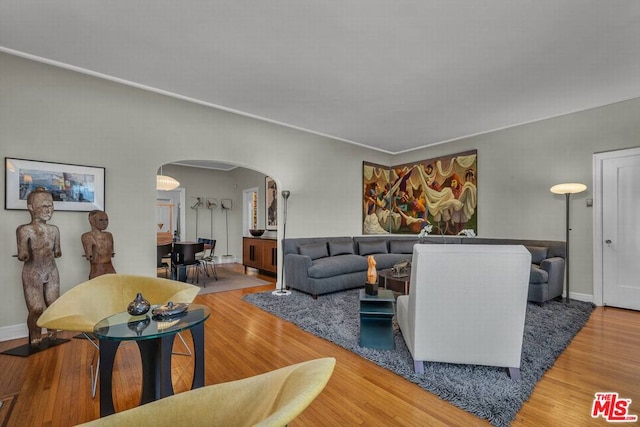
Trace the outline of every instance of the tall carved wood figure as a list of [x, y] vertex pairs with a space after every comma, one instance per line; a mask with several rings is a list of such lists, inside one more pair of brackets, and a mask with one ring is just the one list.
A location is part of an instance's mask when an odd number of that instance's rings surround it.
[[[37, 188], [27, 196], [27, 207], [31, 216], [31, 223], [18, 226], [16, 231], [18, 255], [18, 259], [23, 262], [22, 280], [25, 299], [28, 310], [27, 324], [29, 332], [29, 346], [38, 347], [42, 341], [41, 329], [37, 324], [38, 319], [46, 308], [59, 297], [60, 281], [55, 259], [61, 257], [60, 236], [58, 227], [47, 223], [51, 219], [54, 209], [52, 195], [43, 188]], [[49, 338], [56, 339], [56, 331], [49, 331]]]
[[371, 255], [369, 256], [368, 257], [368, 264], [367, 279], [367, 283], [373, 284], [377, 283], [377, 277], [376, 262], [373, 256]]
[[113, 237], [110, 232], [105, 231], [109, 223], [108, 215], [104, 211], [98, 210], [94, 210], [89, 213], [88, 217], [91, 227], [91, 231], [83, 234], [81, 238], [86, 258], [90, 263], [90, 270], [89, 279], [105, 274], [112, 273], [117, 273], [112, 263], [112, 258], [114, 255], [114, 246]]

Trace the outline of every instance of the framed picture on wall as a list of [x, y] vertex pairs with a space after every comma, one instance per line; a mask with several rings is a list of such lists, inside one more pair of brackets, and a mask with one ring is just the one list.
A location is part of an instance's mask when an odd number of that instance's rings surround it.
[[278, 203], [277, 196], [278, 192], [276, 182], [272, 178], [267, 176], [265, 180], [265, 206], [266, 210], [265, 215], [266, 221], [266, 230], [277, 230], [277, 208], [278, 210], [277, 201]]
[[478, 173], [477, 162], [477, 149], [465, 152], [393, 166], [392, 167], [363, 162], [363, 234], [417, 234], [423, 231], [439, 235], [465, 235], [470, 230], [477, 234], [478, 215], [477, 210], [478, 191], [477, 186]]
[[27, 210], [27, 195], [36, 188], [42, 187], [52, 194], [54, 202], [54, 209], [60, 211], [82, 211], [105, 210], [105, 167], [98, 167], [38, 161], [5, 157], [5, 209]]

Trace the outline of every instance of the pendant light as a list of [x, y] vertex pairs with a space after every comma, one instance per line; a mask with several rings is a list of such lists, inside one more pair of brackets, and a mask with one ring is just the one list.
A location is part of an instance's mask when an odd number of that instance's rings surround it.
[[169, 176], [163, 175], [162, 170], [162, 166], [161, 166], [159, 175], [157, 175], [157, 190], [168, 191], [176, 189], [181, 184], [177, 180]]

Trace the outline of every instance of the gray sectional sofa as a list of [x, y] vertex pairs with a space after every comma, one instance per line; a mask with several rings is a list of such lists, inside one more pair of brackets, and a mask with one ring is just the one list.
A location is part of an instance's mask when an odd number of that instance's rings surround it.
[[364, 286], [368, 269], [367, 256], [374, 255], [377, 270], [390, 268], [398, 262], [412, 258], [414, 244], [506, 244], [523, 245], [532, 253], [532, 262], [528, 295], [528, 300], [541, 303], [562, 296], [564, 285], [564, 277], [566, 246], [562, 241], [476, 238], [449, 236], [429, 236], [421, 238], [414, 236], [390, 235], [376, 235], [374, 236], [290, 238], [283, 239], [284, 269], [285, 284], [287, 288], [299, 290], [311, 294], [315, 299], [319, 295]]

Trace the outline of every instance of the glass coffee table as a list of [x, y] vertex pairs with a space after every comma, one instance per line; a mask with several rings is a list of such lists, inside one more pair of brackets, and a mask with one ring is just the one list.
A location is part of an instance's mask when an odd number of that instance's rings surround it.
[[142, 365], [142, 389], [140, 405], [174, 394], [171, 376], [171, 362], [173, 343], [176, 334], [190, 329], [193, 339], [194, 372], [191, 389], [204, 386], [204, 322], [210, 317], [210, 309], [205, 305], [189, 304], [188, 309], [176, 316], [161, 318], [153, 317], [151, 309], [146, 315], [132, 316], [125, 311], [105, 318], [94, 326], [94, 335], [99, 340], [100, 356], [100, 417], [115, 413], [112, 392], [112, 377], [114, 361], [117, 350], [122, 341], [135, 341], [139, 347]]
[[378, 294], [374, 296], [366, 294], [365, 289], [360, 289], [359, 297], [360, 303], [360, 346], [369, 348], [380, 349], [394, 349], [395, 347], [392, 320], [395, 313], [394, 303], [396, 298], [391, 290], [379, 289]]

